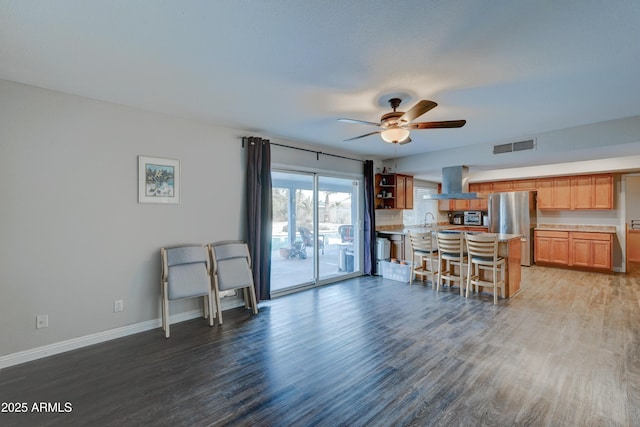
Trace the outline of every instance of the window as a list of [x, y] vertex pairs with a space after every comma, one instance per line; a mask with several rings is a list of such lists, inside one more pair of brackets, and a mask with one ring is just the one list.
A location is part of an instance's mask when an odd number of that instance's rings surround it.
[[424, 223], [428, 211], [433, 215], [433, 219], [430, 215], [426, 222], [433, 222], [437, 221], [438, 213], [438, 201], [424, 198], [430, 194], [437, 194], [437, 188], [426, 186], [426, 185], [414, 182], [414, 208], [411, 210], [403, 210], [403, 223], [406, 225], [419, 225]]

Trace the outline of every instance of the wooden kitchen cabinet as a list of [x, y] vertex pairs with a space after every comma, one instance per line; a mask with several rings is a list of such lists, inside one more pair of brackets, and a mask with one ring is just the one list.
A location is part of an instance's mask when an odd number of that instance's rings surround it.
[[550, 231], [536, 230], [534, 234], [535, 262], [562, 265], [569, 265], [569, 233], [565, 231]]
[[571, 184], [571, 209], [589, 209], [593, 206], [592, 191], [592, 176], [578, 176], [570, 178]]
[[495, 192], [504, 192], [513, 191], [514, 186], [514, 182], [512, 181], [498, 181], [492, 183], [492, 191]]
[[[492, 183], [469, 183], [469, 192], [475, 192], [482, 196], [487, 197], [491, 193], [493, 188]], [[476, 211], [488, 211], [488, 198], [484, 198], [480, 199], [469, 200], [469, 210]]]
[[537, 205], [538, 209], [550, 209], [567, 210], [571, 209], [571, 179], [568, 177], [555, 177], [553, 178], [544, 178], [536, 180], [537, 194]]
[[535, 263], [550, 264], [564, 266], [604, 270], [612, 270], [613, 235], [608, 233], [536, 230], [534, 243], [535, 251]]
[[414, 177], [405, 175], [404, 178], [405, 192], [404, 209], [413, 209], [414, 205], [413, 201], [414, 185]]
[[598, 233], [570, 232], [570, 265], [572, 266], [611, 270], [612, 266], [612, 234], [606, 233]]
[[375, 185], [376, 201], [375, 203], [376, 209], [413, 209], [413, 176], [397, 174], [376, 174], [375, 179]]
[[527, 179], [523, 180], [517, 180], [513, 182], [513, 191], [535, 191], [536, 189], [536, 180], [534, 179]]
[[571, 177], [571, 209], [613, 209], [613, 176], [607, 174], [603, 175], [588, 175]]
[[602, 175], [592, 175], [593, 195], [593, 209], [603, 209], [610, 210], [614, 209], [613, 196], [614, 186], [613, 175], [609, 174]]

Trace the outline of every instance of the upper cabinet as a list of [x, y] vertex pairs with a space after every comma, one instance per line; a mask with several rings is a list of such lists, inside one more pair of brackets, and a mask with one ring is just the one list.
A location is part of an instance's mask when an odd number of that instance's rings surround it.
[[506, 192], [513, 191], [513, 189], [514, 181], [498, 181], [492, 183], [492, 191], [495, 192]]
[[486, 198], [493, 190], [493, 184], [489, 182], [490, 183], [469, 183], [469, 191], [472, 192], [478, 193], [478, 195], [485, 198], [469, 200], [469, 209], [476, 211], [488, 211], [488, 199]]
[[376, 200], [375, 205], [376, 209], [413, 209], [413, 176], [397, 174], [376, 174], [375, 179], [375, 186]]
[[536, 179], [537, 199], [537, 205], [538, 209], [551, 209], [566, 210], [571, 209], [571, 189], [570, 185], [571, 179], [567, 177], [556, 177], [552, 178]]
[[537, 180], [537, 200], [539, 209], [570, 210], [610, 210], [614, 208], [613, 199], [613, 175], [609, 174], [604, 174], [600, 175], [590, 175], [566, 177], [560, 177], [540, 179]]
[[525, 179], [523, 180], [517, 180], [513, 182], [513, 191], [534, 191], [537, 189], [536, 186], [536, 180], [534, 179]]
[[[598, 174], [596, 175], [566, 176], [557, 177], [476, 183], [469, 183], [469, 192], [475, 192], [485, 197], [492, 193], [511, 191], [537, 191], [537, 208], [543, 210], [614, 210], [614, 183], [612, 174]], [[439, 210], [445, 211], [462, 210], [472, 210], [487, 211], [489, 202], [485, 198], [472, 200], [441, 200], [439, 204]]]

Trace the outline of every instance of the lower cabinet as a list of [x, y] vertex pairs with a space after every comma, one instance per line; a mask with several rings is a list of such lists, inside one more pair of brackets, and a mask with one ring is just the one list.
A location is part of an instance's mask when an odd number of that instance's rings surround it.
[[569, 233], [564, 231], [536, 231], [534, 244], [535, 248], [535, 262], [548, 263], [562, 265], [569, 265]]
[[590, 268], [604, 270], [612, 270], [613, 235], [609, 233], [557, 231], [535, 230], [535, 263], [560, 265], [581, 268]]

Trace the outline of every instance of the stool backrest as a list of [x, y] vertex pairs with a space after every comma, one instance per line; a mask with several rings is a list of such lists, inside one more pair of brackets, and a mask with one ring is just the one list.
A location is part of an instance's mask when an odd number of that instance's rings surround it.
[[434, 245], [432, 233], [431, 232], [425, 233], [415, 233], [411, 232], [409, 234], [412, 250], [415, 251], [432, 252], [436, 249], [436, 245]]
[[466, 234], [467, 249], [469, 256], [474, 257], [487, 258], [491, 258], [495, 261], [498, 256], [498, 235], [494, 233], [484, 233], [480, 234]]
[[463, 233], [455, 232], [438, 232], [437, 237], [438, 251], [444, 254], [452, 256], [456, 256], [457, 255], [461, 257], [463, 256], [464, 248], [464, 240], [463, 242], [464, 235]]

